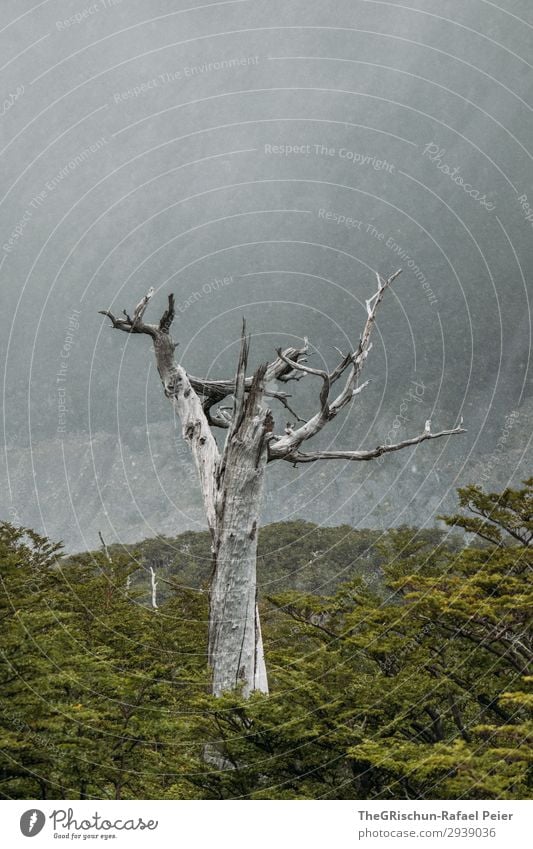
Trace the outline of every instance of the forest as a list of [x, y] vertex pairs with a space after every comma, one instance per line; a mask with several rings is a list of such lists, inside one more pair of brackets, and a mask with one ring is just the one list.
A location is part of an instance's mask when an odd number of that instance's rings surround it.
[[298, 520], [265, 526], [259, 534], [258, 585], [270, 694], [234, 692], [211, 696], [206, 653], [210, 560], [208, 533], [187, 532], [175, 538], [158, 537], [133, 546], [103, 545], [102, 550], [67, 556], [60, 545], [22, 527], [0, 523], [1, 616], [0, 797], [4, 799], [519, 799], [533, 796], [531, 688], [533, 484], [531, 477], [518, 488], [489, 493], [474, 485], [458, 489], [457, 513], [443, 517], [439, 530], [400, 527], [385, 531], [322, 527]]

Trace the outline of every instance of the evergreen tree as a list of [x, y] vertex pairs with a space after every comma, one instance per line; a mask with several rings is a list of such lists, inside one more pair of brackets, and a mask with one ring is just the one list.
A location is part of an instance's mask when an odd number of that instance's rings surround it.
[[[533, 483], [530, 478], [521, 489], [487, 494], [472, 486], [459, 491], [461, 512], [445, 519], [448, 525], [474, 535], [472, 545], [441, 532], [399, 528], [384, 534], [306, 527], [305, 558], [296, 546], [293, 523], [266, 530], [260, 562], [266, 577], [272, 550], [272, 583], [264, 582], [261, 610], [272, 695], [228, 693], [219, 698], [210, 697], [204, 646], [208, 618], [206, 593], [199, 587], [204, 567], [201, 535], [186, 534], [184, 556], [195, 589], [180, 586], [177, 573], [166, 571], [168, 540], [140, 546], [141, 556], [117, 549], [65, 558], [59, 548], [31, 531], [0, 524], [1, 600], [0, 666], [3, 700], [0, 710], [0, 795], [4, 798], [218, 798], [343, 799], [528, 798], [532, 796], [531, 695], [531, 506]], [[146, 551], [159, 558], [158, 579], [166, 589], [153, 610], [146, 578]], [[345, 572], [351, 578], [326, 595], [328, 557], [334, 576]], [[292, 554], [296, 574], [310, 568], [314, 575], [289, 579]]]

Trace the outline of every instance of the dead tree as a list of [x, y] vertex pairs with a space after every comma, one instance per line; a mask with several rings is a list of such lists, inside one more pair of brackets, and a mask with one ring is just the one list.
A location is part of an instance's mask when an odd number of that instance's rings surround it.
[[[308, 343], [305, 339], [303, 347], [278, 350], [276, 359], [259, 367], [251, 377], [246, 375], [250, 342], [243, 322], [240, 351], [235, 379], [211, 380], [191, 376], [175, 358], [176, 344], [172, 341], [170, 330], [174, 317], [174, 296], [168, 295], [168, 306], [157, 325], [145, 323], [144, 315], [154, 292], [152, 287], [130, 316], [125, 310], [122, 317], [116, 317], [108, 310], [100, 312], [111, 320], [112, 327], [131, 334], [145, 334], [152, 338], [158, 370], [166, 396], [172, 403], [181, 422], [183, 437], [190, 447], [199, 477], [208, 526], [211, 534], [213, 567], [210, 594], [208, 661], [212, 671], [212, 690], [215, 695], [241, 687], [246, 697], [254, 690], [269, 692], [256, 596], [256, 558], [259, 515], [267, 463], [281, 460], [296, 464], [335, 459], [363, 462], [428, 440], [464, 432], [461, 426], [433, 433], [429, 421], [420, 435], [391, 445], [380, 445], [369, 450], [303, 451], [303, 446], [353, 401], [369, 382], [358, 383], [369, 351], [376, 313], [387, 289], [398, 275], [398, 271], [386, 280], [377, 275], [378, 289], [366, 303], [367, 318], [359, 342], [354, 351], [342, 355], [332, 372], [307, 366]], [[270, 388], [274, 381], [285, 383], [311, 375], [322, 381], [317, 412], [307, 420], [300, 419], [290, 408], [287, 393]], [[286, 427], [283, 433], [276, 433], [273, 417], [264, 400], [275, 398], [297, 419], [298, 425]], [[220, 450], [213, 434], [213, 428], [224, 428], [228, 433]], [[232, 406], [222, 406], [225, 399], [232, 399]]]
[[157, 586], [156, 573], [154, 568], [150, 565], [151, 587], [151, 603], [154, 610], [158, 610], [157, 597]]

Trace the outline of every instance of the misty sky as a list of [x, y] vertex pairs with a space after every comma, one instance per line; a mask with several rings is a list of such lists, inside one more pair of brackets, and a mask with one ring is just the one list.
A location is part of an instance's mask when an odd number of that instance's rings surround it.
[[[98, 309], [131, 310], [150, 286], [156, 287], [150, 316], [156, 321], [171, 290], [176, 295], [178, 356], [191, 373], [227, 377], [234, 372], [242, 316], [253, 336], [253, 364], [274, 357], [276, 348], [310, 339], [314, 365], [335, 364], [335, 345], [345, 351], [357, 343], [376, 275], [404, 269], [383, 307], [365, 376], [373, 380], [355, 407], [322, 435], [320, 445], [348, 448], [371, 447], [392, 433], [401, 438], [418, 434], [429, 417], [435, 429], [451, 427], [463, 416], [468, 435], [391, 458], [386, 463], [270, 468], [265, 520], [301, 516], [331, 524], [432, 523], [459, 483], [504, 484], [527, 476], [533, 411], [529, 389], [530, 313], [528, 296], [533, 244], [533, 51], [533, 10], [527, 0], [412, 0], [408, 3], [379, 0], [229, 0], [221, 2], [154, 0], [2, 0], [0, 8], [1, 70], [0, 330], [4, 441], [0, 517], [31, 525], [77, 548], [95, 544], [98, 528], [113, 542], [204, 526], [190, 462], [159, 384], [148, 340], [111, 331]], [[305, 380], [295, 389], [294, 404], [303, 416], [317, 407], [318, 387]], [[276, 426], [283, 429], [289, 414], [275, 407]]]

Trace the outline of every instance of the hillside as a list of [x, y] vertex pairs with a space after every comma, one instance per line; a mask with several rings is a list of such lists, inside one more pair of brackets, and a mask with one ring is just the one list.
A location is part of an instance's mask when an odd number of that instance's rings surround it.
[[[451, 553], [460, 547], [460, 539], [458, 535], [436, 529], [426, 530], [405, 527], [385, 532], [368, 529], [356, 530], [349, 526], [322, 527], [310, 522], [294, 521], [269, 524], [260, 530], [258, 549], [258, 587], [260, 596], [264, 598], [291, 590], [320, 595], [331, 595], [344, 583], [360, 578], [369, 589], [379, 589], [382, 577], [382, 567], [390, 558], [390, 550], [398, 547], [398, 541], [404, 540], [404, 557], [408, 548], [422, 556], [440, 547]], [[188, 531], [173, 538], [161, 536], [126, 546], [111, 545], [108, 550], [110, 557], [127, 555], [138, 563], [138, 569], [131, 575], [131, 586], [142, 593], [146, 603], [150, 596], [150, 568], [154, 569], [158, 583], [158, 602], [162, 603], [170, 597], [175, 588], [206, 589], [211, 571], [210, 538], [208, 532]], [[84, 560], [88, 564], [95, 553], [75, 556], [76, 561]]]

